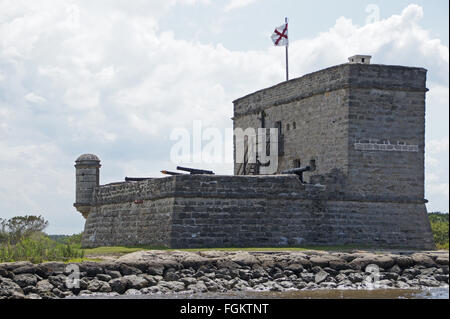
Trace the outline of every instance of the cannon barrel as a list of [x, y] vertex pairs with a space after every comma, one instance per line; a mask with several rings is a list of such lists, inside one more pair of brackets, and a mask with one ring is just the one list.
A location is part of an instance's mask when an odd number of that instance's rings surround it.
[[307, 171], [313, 171], [312, 167], [311, 166], [307, 166], [305, 167], [295, 168], [293, 169], [285, 170], [280, 173], [285, 174], [293, 174], [297, 175], [302, 183], [304, 182], [303, 179], [303, 173]]
[[161, 171], [162, 174], [175, 176], [180, 175], [186, 175], [186, 174], [175, 172], [164, 170]]
[[311, 167], [309, 166], [305, 166], [307, 167], [295, 168], [291, 169], [282, 171], [281, 173], [284, 174], [294, 174], [298, 175], [304, 173], [302, 172], [311, 171]]
[[177, 170], [189, 172], [190, 174], [195, 175], [207, 174], [214, 175], [214, 172], [212, 171], [199, 169], [189, 168], [182, 167], [178, 166], [177, 169]]
[[125, 177], [125, 181], [127, 182], [136, 181], [141, 181], [153, 179], [154, 178], [143, 178], [129, 177]]

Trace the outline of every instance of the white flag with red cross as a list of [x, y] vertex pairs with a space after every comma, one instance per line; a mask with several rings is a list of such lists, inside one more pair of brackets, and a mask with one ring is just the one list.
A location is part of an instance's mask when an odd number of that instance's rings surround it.
[[288, 23], [286, 23], [281, 26], [277, 27], [271, 37], [273, 42], [275, 46], [286, 46], [289, 44], [288, 37]]

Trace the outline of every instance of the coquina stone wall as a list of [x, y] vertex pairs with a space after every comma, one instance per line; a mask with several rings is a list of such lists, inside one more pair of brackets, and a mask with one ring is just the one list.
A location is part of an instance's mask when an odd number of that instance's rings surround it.
[[[339, 188], [346, 193], [387, 196], [397, 195], [408, 196], [413, 200], [424, 199], [425, 102], [427, 71], [422, 68], [382, 65], [358, 64], [343, 64], [309, 74], [248, 95], [234, 101], [234, 128], [261, 128], [261, 112], [265, 113], [264, 124], [266, 128], [275, 128], [277, 122], [281, 122], [283, 139], [283, 151], [278, 158], [278, 173], [299, 164], [304, 167], [314, 160], [316, 165], [316, 171], [304, 173], [306, 182], [327, 184], [334, 183], [339, 175]], [[239, 163], [235, 163], [235, 174], [242, 174]]]
[[355, 244], [389, 247], [433, 248], [433, 242], [423, 202], [410, 203], [399, 198], [375, 198], [351, 197], [327, 190], [326, 186], [302, 184], [295, 175], [249, 176], [188, 175], [100, 186], [94, 190], [92, 207], [86, 222], [82, 246], [87, 247], [118, 245], [146, 245], [158, 247], [186, 248], [207, 247], [246, 247]]

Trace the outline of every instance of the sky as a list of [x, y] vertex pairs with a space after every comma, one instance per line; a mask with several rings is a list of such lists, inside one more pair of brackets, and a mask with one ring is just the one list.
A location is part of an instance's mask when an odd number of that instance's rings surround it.
[[[44, 216], [49, 222], [48, 234], [69, 234], [82, 232], [85, 219], [72, 207], [75, 196], [75, 159], [83, 153], [95, 153], [102, 161], [100, 180], [102, 184], [123, 180], [125, 176], [159, 176], [162, 169], [175, 170], [170, 154], [174, 144], [173, 131], [179, 129], [192, 130], [196, 123], [223, 131], [232, 126], [232, 101], [249, 93], [282, 82], [285, 76], [284, 48], [274, 47], [270, 37], [273, 30], [289, 18], [290, 56], [290, 77], [295, 78], [320, 69], [347, 62], [347, 58], [355, 54], [373, 55], [372, 63], [423, 67], [428, 69], [426, 123], [426, 194], [428, 211], [448, 211], [449, 203], [449, 48], [449, 3], [443, 0], [409, 1], [320, 0], [316, 1], [284, 0], [172, 0], [160, 1], [138, 0], [0, 0], [0, 218], [31, 214]], [[214, 169], [217, 174], [232, 174], [232, 164], [228, 157], [220, 163], [197, 163], [190, 166]], [[230, 146], [229, 139], [223, 134], [224, 154]]]

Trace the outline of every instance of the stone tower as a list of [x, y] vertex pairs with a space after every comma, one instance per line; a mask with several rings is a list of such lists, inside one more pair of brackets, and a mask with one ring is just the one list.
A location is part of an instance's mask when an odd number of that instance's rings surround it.
[[83, 217], [87, 218], [91, 208], [91, 200], [92, 194], [94, 190], [99, 184], [99, 177], [100, 159], [96, 155], [90, 154], [83, 154], [77, 158], [75, 162], [76, 174], [76, 201], [73, 206], [83, 215]]
[[[256, 92], [234, 101], [234, 127], [243, 129], [252, 128], [278, 128], [278, 173], [291, 168], [308, 165], [313, 162], [316, 170], [305, 174], [305, 182], [337, 185], [337, 191], [353, 196], [389, 198], [395, 201], [424, 202], [425, 101], [427, 89], [426, 84], [427, 70], [422, 68], [374, 64], [370, 63], [370, 56], [357, 55], [349, 58], [349, 63], [339, 65], [315, 72]], [[251, 166], [235, 163], [235, 175], [252, 175]]]

